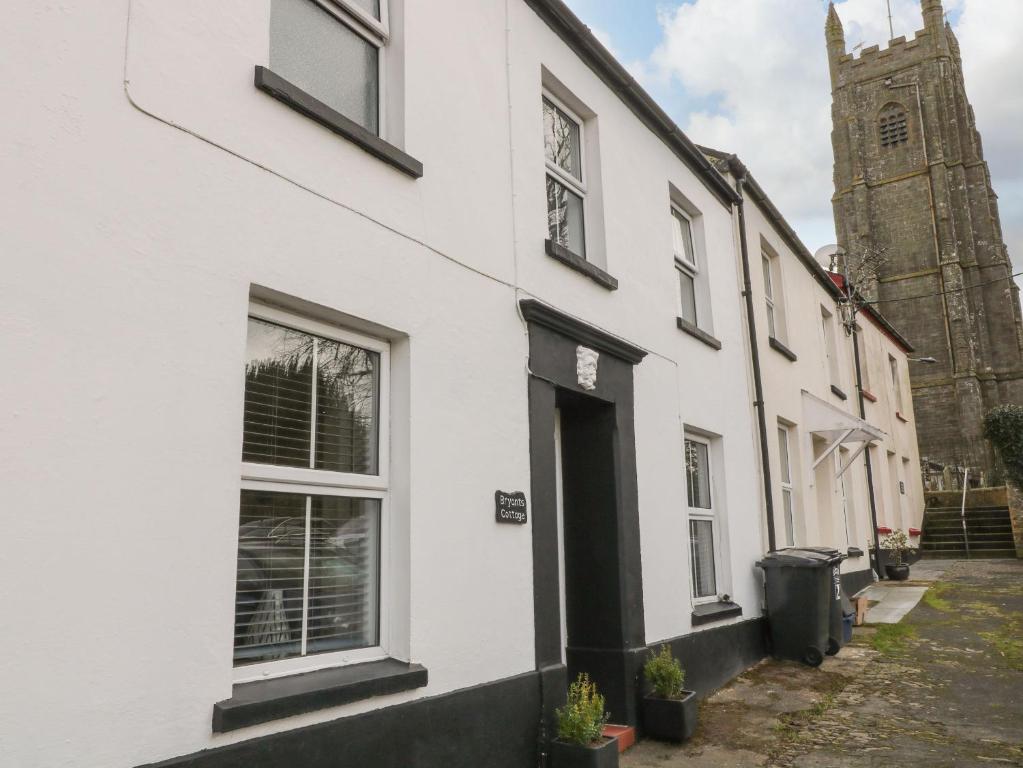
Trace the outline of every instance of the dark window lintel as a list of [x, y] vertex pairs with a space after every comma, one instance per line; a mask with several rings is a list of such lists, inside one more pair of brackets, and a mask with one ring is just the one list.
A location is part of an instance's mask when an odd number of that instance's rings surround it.
[[830, 389], [833, 394], [840, 399], [844, 401], [848, 399], [848, 397], [844, 391], [835, 385], [831, 385]]
[[213, 714], [213, 732], [221, 733], [275, 720], [350, 703], [377, 696], [407, 691], [427, 685], [428, 673], [424, 667], [391, 659], [377, 661], [234, 685], [232, 698], [215, 704]]
[[423, 164], [417, 160], [286, 80], [265, 67], [256, 66], [254, 84], [260, 90], [330, 130], [354, 143], [367, 152], [402, 172], [416, 179], [423, 177]]
[[544, 242], [547, 255], [576, 271], [584, 275], [608, 290], [614, 291], [618, 289], [618, 280], [600, 268], [561, 245], [548, 239]]
[[722, 343], [713, 336], [687, 320], [677, 316], [677, 328], [717, 351], [722, 350]]

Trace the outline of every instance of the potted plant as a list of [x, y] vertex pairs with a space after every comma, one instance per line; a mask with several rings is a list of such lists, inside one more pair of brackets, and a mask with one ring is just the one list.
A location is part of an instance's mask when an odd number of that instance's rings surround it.
[[644, 732], [649, 736], [670, 741], [681, 742], [692, 736], [697, 726], [698, 708], [694, 692], [682, 689], [686, 673], [665, 643], [657, 654], [651, 653], [644, 666], [644, 675], [653, 691], [642, 699]]
[[605, 700], [587, 674], [583, 673], [569, 686], [567, 704], [556, 711], [557, 727], [557, 738], [551, 745], [552, 768], [618, 768], [618, 748], [616, 740], [604, 737], [603, 730], [608, 718], [605, 708]]
[[910, 566], [904, 562], [904, 556], [913, 551], [906, 532], [902, 530], [895, 530], [881, 537], [880, 547], [888, 553], [891, 561], [885, 564], [885, 571], [888, 578], [897, 581], [903, 581], [908, 579], [910, 574]]

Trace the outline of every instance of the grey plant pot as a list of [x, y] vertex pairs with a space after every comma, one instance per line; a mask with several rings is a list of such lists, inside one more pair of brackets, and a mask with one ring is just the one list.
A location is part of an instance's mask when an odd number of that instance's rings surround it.
[[599, 743], [595, 746], [583, 746], [561, 742], [556, 740], [552, 742], [550, 748], [551, 764], [552, 768], [617, 768], [619, 764], [618, 741], [612, 738]]
[[652, 738], [676, 742], [681, 742], [690, 738], [696, 730], [698, 719], [698, 704], [694, 691], [683, 691], [683, 699], [665, 699], [650, 695], [644, 697], [642, 702], [643, 714], [643, 727], [645, 735]]

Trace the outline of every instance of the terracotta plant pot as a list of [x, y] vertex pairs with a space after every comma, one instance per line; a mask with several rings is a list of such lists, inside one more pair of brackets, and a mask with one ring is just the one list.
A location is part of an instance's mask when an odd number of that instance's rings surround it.
[[910, 574], [910, 567], [904, 564], [902, 565], [885, 565], [885, 571], [888, 579], [895, 581], [904, 581], [908, 579]]
[[616, 739], [604, 739], [594, 745], [583, 746], [561, 742], [556, 740], [551, 743], [550, 750], [551, 763], [552, 768], [617, 768], [619, 763], [619, 753]]
[[665, 699], [650, 695], [643, 697], [643, 727], [645, 735], [652, 738], [681, 743], [691, 737], [696, 730], [698, 718], [698, 704], [693, 691], [683, 691], [683, 699]]

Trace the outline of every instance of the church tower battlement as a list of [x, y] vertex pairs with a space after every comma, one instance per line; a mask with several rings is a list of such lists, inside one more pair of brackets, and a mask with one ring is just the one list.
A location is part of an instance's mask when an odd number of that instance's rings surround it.
[[855, 57], [847, 51], [843, 25], [833, 2], [829, 7], [825, 30], [833, 97], [834, 213], [838, 240], [853, 265], [865, 254], [881, 254], [882, 266], [876, 280], [860, 287], [914, 345], [922, 357], [935, 357], [936, 365], [909, 363], [921, 455], [938, 462], [966, 464], [990, 472], [995, 459], [983, 436], [983, 414], [1001, 403], [1023, 404], [1023, 328], [1018, 291], [1002, 233], [997, 204], [974, 115], [967, 95], [958, 40], [945, 18], [941, 0], [921, 0], [923, 27], [912, 39], [896, 38], [884, 49], [872, 45]]

